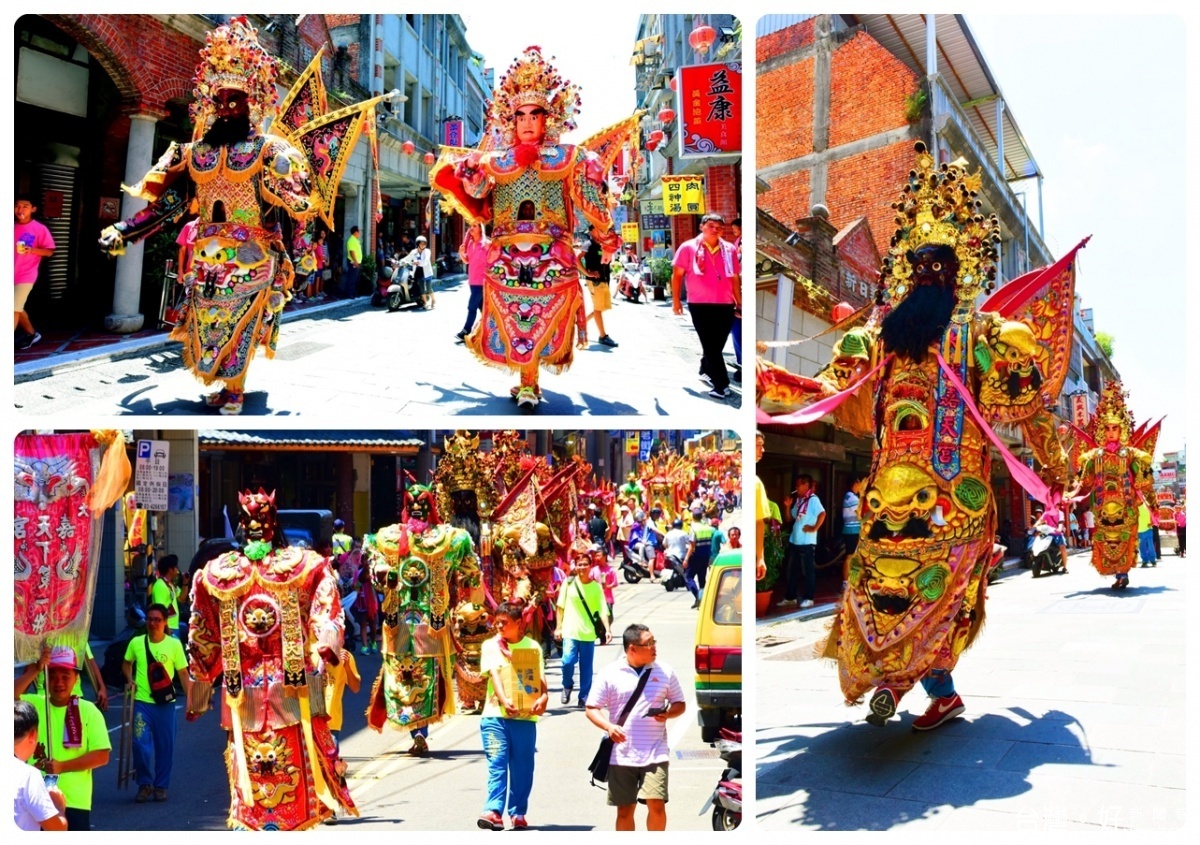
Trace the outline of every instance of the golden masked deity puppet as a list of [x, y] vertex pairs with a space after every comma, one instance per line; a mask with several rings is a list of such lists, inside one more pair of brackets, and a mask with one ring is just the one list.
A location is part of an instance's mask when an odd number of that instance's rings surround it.
[[1136, 564], [1138, 553], [1138, 498], [1153, 510], [1157, 505], [1151, 469], [1159, 425], [1133, 431], [1132, 417], [1126, 406], [1125, 394], [1119, 381], [1106, 385], [1094, 416], [1090, 433], [1076, 429], [1076, 436], [1087, 449], [1080, 455], [1077, 487], [1068, 493], [1068, 499], [1090, 494], [1089, 506], [1095, 516], [1095, 531], [1092, 541], [1092, 564], [1102, 576], [1115, 576], [1114, 589], [1125, 589], [1129, 583], [1128, 571]]
[[437, 523], [436, 498], [431, 486], [413, 484], [406, 490], [403, 521], [363, 537], [363, 551], [374, 585], [384, 596], [381, 609], [383, 665], [372, 689], [366, 714], [368, 726], [381, 733], [385, 724], [412, 732], [414, 743], [408, 753], [423, 754], [427, 750], [426, 727], [458, 712], [452, 684], [457, 648], [453, 633], [453, 613], [461, 585], [478, 579], [478, 562], [469, 533], [459, 528]]
[[[186, 313], [169, 337], [182, 343], [183, 364], [205, 385], [223, 384], [222, 389], [205, 397], [205, 404], [227, 415], [241, 413], [248, 367], [260, 344], [273, 357], [279, 334], [280, 315], [289, 297], [294, 277], [293, 261], [284, 242], [283, 218], [292, 218], [294, 252], [303, 274], [316, 269], [312, 249], [312, 224], [319, 215], [332, 230], [332, 210], [342, 172], [362, 132], [374, 133], [374, 104], [397, 93], [328, 113], [318, 54], [277, 111], [276, 61], [259, 43], [256, 30], [240, 17], [208, 33], [195, 76], [191, 117], [196, 132], [191, 143], [172, 144], [140, 182], [125, 191], [149, 205], [101, 232], [100, 245], [113, 256], [185, 215], [198, 214], [192, 268], [179, 279], [187, 288]], [[271, 134], [265, 131], [266, 122], [273, 119]]]
[[188, 697], [188, 720], [208, 710], [214, 685], [225, 682], [221, 697], [222, 725], [229, 733], [225, 758], [231, 789], [230, 828], [257, 830], [291, 830], [312, 828], [337, 812], [358, 816], [344, 778], [344, 769], [327, 724], [323, 668], [338, 661], [343, 643], [343, 615], [335, 577], [326, 558], [312, 550], [282, 546], [274, 498], [261, 490], [239, 495], [246, 544], [242, 550], [228, 552], [210, 561], [193, 581], [189, 647], [191, 672], [195, 682]]
[[461, 214], [468, 224], [489, 223], [492, 240], [488, 252], [481, 319], [465, 343], [485, 364], [520, 372], [520, 381], [510, 392], [522, 410], [535, 409], [541, 396], [538, 380], [539, 366], [557, 374], [571, 365], [577, 332], [581, 346], [587, 343], [579, 268], [572, 241], [580, 216], [595, 227], [594, 235], [608, 260], [621, 244], [613, 225], [606, 175], [629, 139], [636, 156], [637, 119], [635, 115], [578, 145], [560, 144], [560, 135], [574, 128], [580, 93], [542, 55], [539, 47], [528, 47], [502, 77], [487, 116], [485, 135], [478, 149], [446, 148], [430, 173], [430, 186], [442, 196], [442, 208]]
[[617, 505], [628, 505], [632, 513], [647, 507], [645, 490], [634, 471], [627, 472], [626, 482], [617, 489]]
[[[834, 412], [840, 427], [874, 439], [874, 456], [860, 505], [861, 539], [848, 564], [848, 583], [821, 654], [838, 662], [840, 686], [849, 705], [871, 692], [868, 721], [880, 727], [895, 715], [899, 699], [920, 680], [934, 702], [912, 725], [916, 730], [935, 728], [964, 711], [949, 674], [983, 625], [986, 583], [996, 524], [990, 445], [996, 445], [1014, 478], [1038, 499], [1058, 501], [1045, 482], [1012, 455], [991, 429], [996, 424], [1019, 426], [1052, 486], [1066, 482], [1068, 464], [1049, 412], [1068, 370], [1073, 312], [1075, 249], [1053, 266], [1014, 280], [978, 307], [976, 297], [993, 287], [1000, 224], [981, 210], [979, 174], [968, 174], [963, 161], [937, 166], [923, 144], [917, 144], [917, 163], [895, 208], [897, 229], [882, 268], [877, 306], [864, 327], [849, 329], [834, 346], [833, 360], [812, 379], [798, 376], [760, 359], [758, 366], [759, 422], [801, 424]], [[760, 406], [803, 408], [771, 417]]]

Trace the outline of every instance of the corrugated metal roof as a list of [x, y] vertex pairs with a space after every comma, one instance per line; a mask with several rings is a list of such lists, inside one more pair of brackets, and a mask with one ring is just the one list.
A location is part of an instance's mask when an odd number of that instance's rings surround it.
[[[995, 102], [1004, 97], [963, 15], [937, 14], [935, 20], [938, 49], [938, 71], [960, 104], [992, 162], [996, 162], [998, 139]], [[927, 75], [926, 60], [926, 15], [857, 14], [840, 16], [849, 26], [862, 25], [871, 36], [912, 69], [923, 76]], [[1003, 117], [1004, 161], [1004, 179], [1011, 181], [1040, 175], [1040, 171], [1006, 101]]]
[[219, 429], [215, 430], [199, 430], [197, 434], [200, 447], [241, 448], [294, 448], [317, 449], [417, 449], [426, 444], [423, 439], [403, 436], [408, 432], [371, 430], [271, 430], [237, 431]]

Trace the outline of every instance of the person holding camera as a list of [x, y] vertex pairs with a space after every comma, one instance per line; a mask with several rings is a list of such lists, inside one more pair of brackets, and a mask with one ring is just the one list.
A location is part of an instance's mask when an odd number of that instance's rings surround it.
[[157, 802], [166, 802], [172, 767], [174, 743], [177, 730], [175, 710], [174, 680], [177, 675], [187, 694], [193, 682], [186, 671], [187, 663], [182, 644], [177, 638], [167, 636], [168, 609], [161, 602], [149, 605], [146, 616], [147, 634], [130, 640], [124, 657], [123, 672], [127, 686], [134, 689], [133, 742], [132, 746], [138, 791], [134, 799], [136, 803], [146, 803], [152, 797]]

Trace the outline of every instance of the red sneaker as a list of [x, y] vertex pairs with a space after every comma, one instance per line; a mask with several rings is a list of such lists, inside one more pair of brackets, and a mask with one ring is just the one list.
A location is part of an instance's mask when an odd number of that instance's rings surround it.
[[486, 830], [500, 831], [504, 830], [503, 818], [501, 814], [495, 811], [488, 810], [481, 814], [477, 822], [479, 828]]
[[926, 712], [912, 723], [913, 730], [920, 731], [931, 730], [960, 715], [966, 710], [961, 698], [957, 693], [952, 696], [941, 698], [934, 698]]
[[517, 831], [524, 830], [528, 830], [529, 826], [525, 817], [521, 815], [511, 816], [512, 830]]

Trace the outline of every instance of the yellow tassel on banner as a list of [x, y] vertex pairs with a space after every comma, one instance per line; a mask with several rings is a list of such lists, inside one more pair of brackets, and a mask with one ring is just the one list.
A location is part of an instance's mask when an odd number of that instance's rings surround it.
[[307, 754], [313, 774], [314, 787], [319, 798], [330, 810], [337, 812], [339, 805], [325, 779], [319, 756], [312, 733], [312, 721], [311, 710], [307, 688], [303, 688], [298, 692], [301, 706], [301, 722]]
[[98, 443], [105, 448], [100, 467], [89, 496], [89, 507], [95, 513], [105, 510], [124, 495], [128, 487], [131, 474], [131, 467], [126, 450], [124, 435], [120, 430], [94, 430], [92, 433]]

